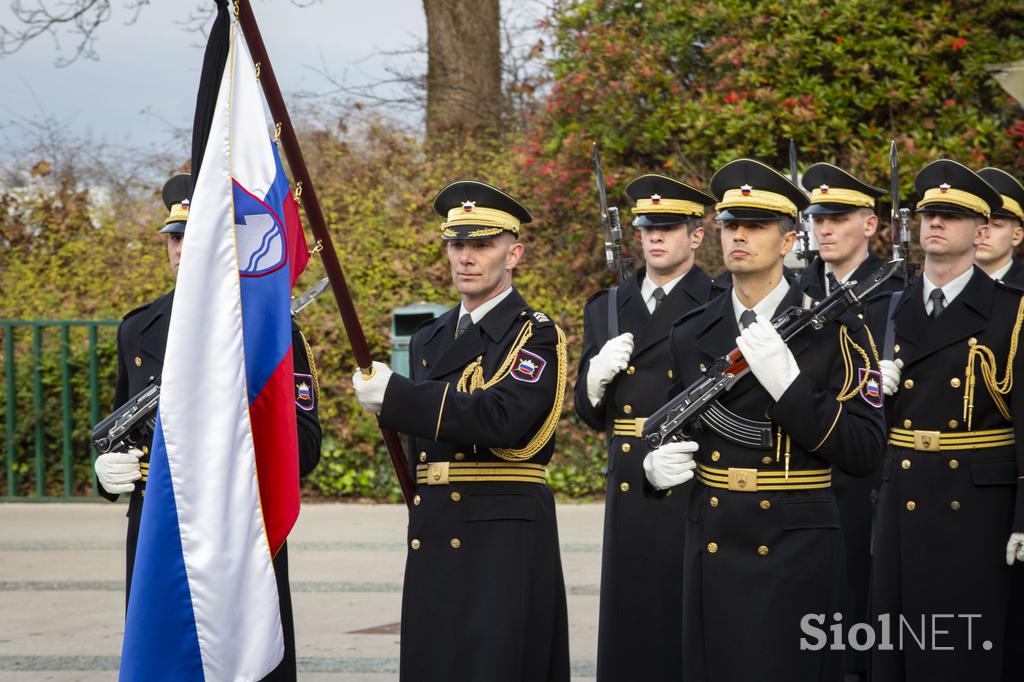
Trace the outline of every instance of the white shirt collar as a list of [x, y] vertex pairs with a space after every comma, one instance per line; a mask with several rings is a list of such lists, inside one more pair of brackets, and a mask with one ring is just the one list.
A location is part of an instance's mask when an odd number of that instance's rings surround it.
[[[649, 312], [653, 312], [655, 304], [653, 293], [658, 286], [645, 274], [641, 287], [641, 294]], [[662, 286], [661, 287], [667, 297], [675, 286], [687, 275], [689, 271], [677, 277]]]
[[[953, 301], [963, 290], [972, 277], [974, 268], [973, 266], [952, 280], [941, 288], [944, 296], [944, 308], [949, 306]], [[930, 297], [933, 290], [941, 287], [936, 287], [928, 278], [926, 274], [923, 277], [923, 293], [926, 312], [931, 313], [931, 304]]]
[[1006, 264], [991, 274], [991, 278], [995, 280], [1002, 280], [1006, 275], [1009, 270], [1013, 264], [1013, 259], [1011, 258]]
[[[752, 309], [758, 317], [766, 317], [770, 320], [778, 307], [786, 296], [790, 288], [790, 283], [783, 277], [777, 285], [771, 292], [755, 305]], [[741, 314], [747, 309], [739, 300], [736, 293], [735, 286], [731, 290], [732, 304], [736, 321], [739, 327]]]
[[471, 312], [466, 309], [464, 304], [460, 304], [459, 319], [465, 314], [469, 312], [472, 322], [476, 325], [490, 311], [502, 302], [507, 296], [511, 294], [513, 287], [509, 286], [506, 290], [477, 307]]

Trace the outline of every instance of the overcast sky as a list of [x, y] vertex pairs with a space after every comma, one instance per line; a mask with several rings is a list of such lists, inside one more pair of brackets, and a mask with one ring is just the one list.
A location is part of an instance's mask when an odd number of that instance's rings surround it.
[[[155, 0], [141, 11], [137, 23], [126, 25], [133, 14], [124, 8], [124, 0], [111, 0], [113, 18], [99, 29], [95, 47], [99, 60], [79, 59], [65, 68], [54, 65], [61, 53], [52, 39], [44, 35], [15, 54], [0, 59], [0, 141], [7, 150], [17, 146], [30, 122], [46, 115], [63, 122], [72, 135], [119, 145], [140, 146], [166, 144], [176, 127], [190, 129], [203, 54], [204, 38], [199, 33], [188, 33], [176, 22], [185, 18], [181, 13], [199, 3], [195, 0]], [[278, 78], [287, 98], [300, 91], [324, 92], [332, 86], [318, 71], [325, 68], [351, 86], [372, 83], [386, 78], [386, 64], [413, 71], [425, 69], [425, 57], [380, 56], [380, 51], [412, 46], [425, 40], [426, 24], [421, 0], [329, 0], [301, 9], [284, 0], [253, 0], [253, 7]], [[13, 26], [9, 0], [0, 0], [0, 25]]]

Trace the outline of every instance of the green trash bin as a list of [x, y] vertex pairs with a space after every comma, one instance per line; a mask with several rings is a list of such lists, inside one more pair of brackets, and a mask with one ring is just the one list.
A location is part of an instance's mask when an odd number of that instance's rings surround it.
[[422, 302], [401, 307], [393, 311], [392, 319], [391, 342], [391, 367], [393, 371], [405, 377], [409, 377], [409, 343], [414, 332], [422, 323], [436, 318], [448, 310], [447, 306], [439, 304]]

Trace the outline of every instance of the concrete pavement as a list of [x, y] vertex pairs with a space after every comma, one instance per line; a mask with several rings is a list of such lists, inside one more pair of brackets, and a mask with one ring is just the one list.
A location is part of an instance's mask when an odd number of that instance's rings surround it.
[[[93, 682], [115, 679], [123, 630], [125, 505], [101, 504], [0, 504], [0, 678], [14, 682], [53, 680]], [[289, 542], [289, 562], [297, 637], [299, 679], [312, 681], [371, 682], [397, 680], [401, 590], [405, 556], [406, 510], [400, 505], [306, 504]], [[603, 504], [558, 504], [563, 567], [568, 593], [570, 644], [574, 682], [593, 679], [595, 665]]]

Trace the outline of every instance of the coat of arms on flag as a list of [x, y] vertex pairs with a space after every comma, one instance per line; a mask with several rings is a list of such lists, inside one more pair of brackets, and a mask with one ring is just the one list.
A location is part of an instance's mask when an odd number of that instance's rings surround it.
[[[860, 396], [870, 405], [874, 407], [881, 407], [883, 403], [882, 385], [882, 381], [880, 372], [876, 370], [868, 370], [864, 368], [859, 368], [859, 380], [862, 385], [860, 392]], [[865, 381], [865, 374], [867, 377]]]
[[546, 364], [545, 360], [537, 355], [521, 348], [513, 364], [510, 374], [516, 380], [528, 383], [534, 383], [539, 380]]

